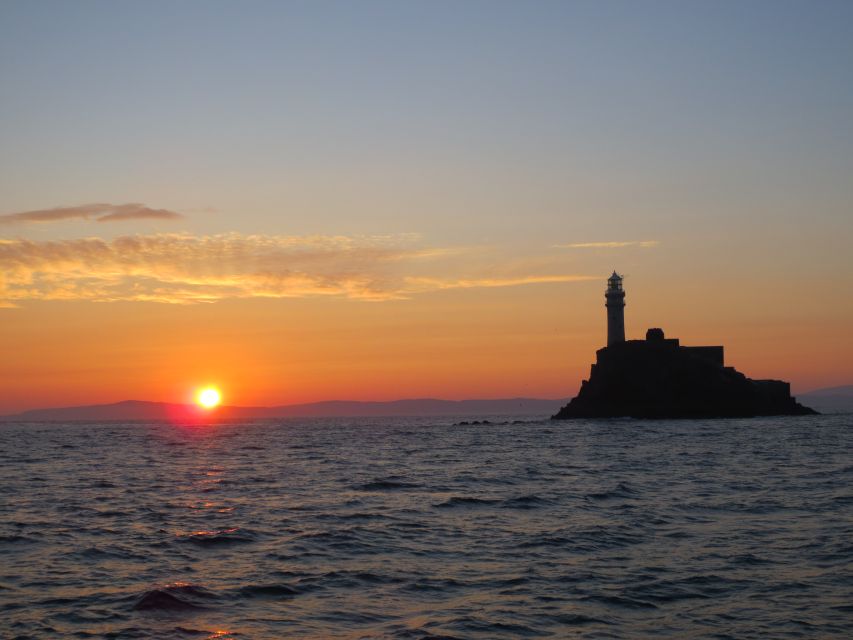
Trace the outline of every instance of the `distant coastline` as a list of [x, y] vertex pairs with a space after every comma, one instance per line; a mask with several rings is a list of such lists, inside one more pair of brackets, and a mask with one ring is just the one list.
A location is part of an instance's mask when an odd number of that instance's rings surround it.
[[[331, 401], [263, 407], [222, 406], [213, 411], [202, 411], [196, 405], [132, 400], [107, 404], [35, 409], [13, 414], [0, 416], [0, 422], [108, 421], [119, 420], [220, 420], [313, 417], [342, 417], [447, 416], [482, 416], [497, 415], [512, 416], [551, 415], [566, 403], [567, 399], [520, 398], [451, 400], [425, 398], [388, 401]], [[848, 385], [815, 390], [796, 396], [802, 401], [824, 413], [853, 413], [853, 385]]]
[[207, 420], [264, 419], [298, 417], [373, 417], [418, 416], [550, 415], [565, 403], [566, 399], [546, 399], [524, 398], [450, 400], [423, 398], [380, 402], [362, 401], [332, 401], [265, 407], [222, 406], [208, 412], [194, 405], [131, 400], [108, 404], [38, 409], [30, 410], [15, 414], [0, 416], [0, 422], [97, 421], [126, 420]]

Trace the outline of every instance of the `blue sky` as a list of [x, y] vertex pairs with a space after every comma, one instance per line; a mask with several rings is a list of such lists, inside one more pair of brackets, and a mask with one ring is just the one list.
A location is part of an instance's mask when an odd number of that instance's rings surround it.
[[849, 190], [838, 183], [851, 170], [853, 87], [848, 78], [853, 58], [853, 5], [827, 2], [587, 2], [363, 2], [145, 2], [6, 2], [0, 29], [0, 74], [3, 80], [0, 163], [4, 212], [99, 201], [143, 201], [160, 207], [221, 210], [197, 224], [229, 229], [234, 223], [260, 231], [349, 232], [425, 231], [477, 239], [484, 224], [493, 223], [496, 234], [518, 234], [520, 216], [546, 236], [562, 230], [587, 234], [616, 232], [609, 221], [565, 226], [574, 205], [633, 229], [636, 216], [654, 228], [676, 217], [702, 217], [709, 195], [737, 191], [748, 205], [753, 187], [783, 202], [822, 194], [847, 200], [841, 208], [830, 202], [824, 215], [837, 218], [846, 212]]

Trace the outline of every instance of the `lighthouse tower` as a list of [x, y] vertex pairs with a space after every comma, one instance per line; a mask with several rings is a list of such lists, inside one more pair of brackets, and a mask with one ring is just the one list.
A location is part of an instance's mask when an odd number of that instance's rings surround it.
[[605, 294], [606, 302], [608, 326], [608, 332], [607, 347], [611, 346], [615, 344], [625, 342], [624, 312], [625, 302], [624, 303], [625, 294], [622, 283], [623, 277], [615, 272], [608, 278], [608, 287]]

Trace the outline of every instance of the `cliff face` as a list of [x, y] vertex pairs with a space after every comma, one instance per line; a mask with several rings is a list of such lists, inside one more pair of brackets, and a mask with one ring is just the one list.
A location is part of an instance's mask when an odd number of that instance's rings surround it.
[[799, 404], [790, 396], [789, 383], [775, 380], [751, 380], [733, 368], [723, 366], [723, 347], [680, 347], [677, 340], [664, 340], [662, 335], [649, 333], [654, 339], [622, 342], [599, 350], [588, 381], [584, 381], [578, 395], [555, 415], [554, 419], [617, 417], [656, 418], [689, 418], [748, 417], [766, 415], [808, 415], [816, 412]]

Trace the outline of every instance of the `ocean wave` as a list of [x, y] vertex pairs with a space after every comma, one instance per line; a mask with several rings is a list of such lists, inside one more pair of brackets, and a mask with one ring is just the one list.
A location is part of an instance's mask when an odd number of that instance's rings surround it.
[[283, 584], [260, 584], [258, 585], [249, 585], [239, 588], [239, 594], [244, 597], [274, 597], [278, 598], [285, 597], [293, 597], [303, 592], [295, 587]]
[[186, 583], [178, 582], [161, 587], [149, 590], [140, 595], [133, 605], [133, 610], [142, 611], [188, 611], [208, 608], [211, 603], [218, 599], [215, 595], [203, 587]]
[[625, 609], [658, 609], [658, 606], [648, 601], [614, 595], [594, 594], [583, 597], [583, 600], [589, 602], [596, 602], [607, 606]]
[[17, 534], [13, 534], [11, 535], [0, 535], [0, 544], [14, 543], [31, 542], [36, 542], [33, 538], [23, 535]]
[[440, 508], [474, 507], [495, 505], [501, 503], [501, 500], [497, 499], [490, 499], [467, 496], [454, 496], [444, 502], [432, 505], [435, 507]]
[[376, 479], [376, 480], [362, 484], [354, 485], [354, 489], [362, 491], [391, 491], [405, 489], [419, 488], [421, 485], [414, 483], [388, 479]]
[[637, 496], [637, 492], [625, 483], [618, 483], [615, 488], [607, 491], [590, 493], [585, 496], [588, 500], [599, 501], [618, 499], [629, 499]]
[[245, 544], [255, 542], [255, 536], [239, 528], [236, 527], [218, 530], [202, 530], [194, 531], [182, 534], [178, 534], [178, 540], [182, 542], [186, 542], [205, 547], [212, 546], [224, 546], [238, 544]]
[[535, 509], [545, 507], [553, 504], [553, 501], [541, 497], [534, 494], [530, 494], [507, 499], [500, 505], [505, 508], [518, 509]]

